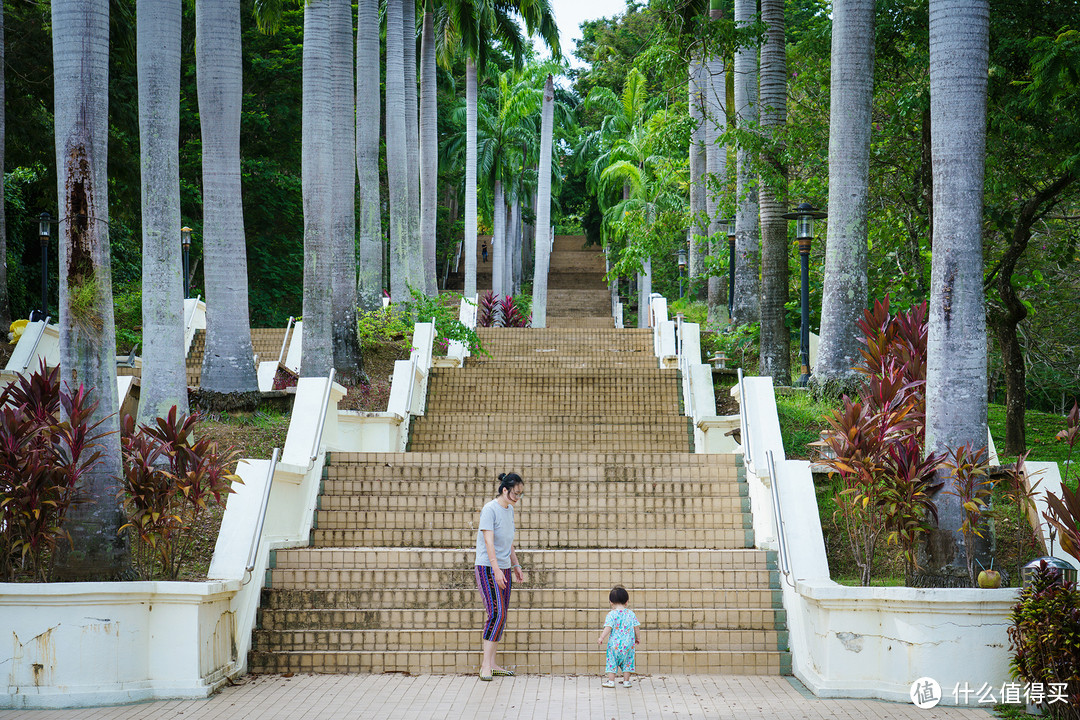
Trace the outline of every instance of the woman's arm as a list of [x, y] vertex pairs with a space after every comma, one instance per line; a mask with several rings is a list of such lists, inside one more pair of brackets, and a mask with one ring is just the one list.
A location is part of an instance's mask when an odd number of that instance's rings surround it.
[[515, 549], [513, 545], [511, 545], [510, 557], [512, 570], [515, 580], [519, 583], [525, 583], [525, 574], [523, 569], [517, 558]]
[[500, 589], [504, 589], [507, 584], [503, 572], [498, 566], [494, 544], [494, 531], [487, 529], [482, 530], [486, 549], [496, 582]]

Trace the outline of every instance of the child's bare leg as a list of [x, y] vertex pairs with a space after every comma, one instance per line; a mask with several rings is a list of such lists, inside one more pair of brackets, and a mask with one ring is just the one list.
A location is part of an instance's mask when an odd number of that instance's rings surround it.
[[611, 673], [607, 673], [607, 680], [611, 682], [614, 682], [616, 675], [614, 672], [609, 672]]
[[624, 671], [624, 682], [630, 682], [630, 679], [631, 675], [630, 671]]

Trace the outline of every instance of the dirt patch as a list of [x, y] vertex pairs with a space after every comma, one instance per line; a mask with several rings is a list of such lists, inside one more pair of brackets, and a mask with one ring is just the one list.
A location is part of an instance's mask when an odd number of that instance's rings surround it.
[[397, 360], [407, 360], [409, 356], [409, 349], [394, 343], [387, 343], [363, 348], [363, 365], [367, 380], [366, 384], [361, 383], [353, 386], [346, 386], [347, 394], [338, 404], [338, 409], [345, 410], [376, 412], [386, 411], [390, 393], [390, 388], [394, 365]]

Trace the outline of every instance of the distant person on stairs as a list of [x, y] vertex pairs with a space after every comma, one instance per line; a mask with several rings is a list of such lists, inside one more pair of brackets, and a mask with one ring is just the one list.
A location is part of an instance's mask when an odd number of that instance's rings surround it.
[[516, 472], [499, 474], [500, 483], [497, 498], [486, 503], [481, 511], [476, 542], [475, 572], [477, 583], [487, 614], [487, 619], [483, 632], [483, 656], [479, 679], [488, 682], [495, 676], [513, 676], [514, 672], [496, 665], [496, 650], [504, 629], [512, 585], [511, 574], [503, 569], [511, 568], [514, 579], [521, 584], [525, 581], [525, 575], [516, 555], [513, 543], [515, 531], [514, 508], [523, 493], [524, 482]]
[[488, 258], [488, 250], [485, 241], [481, 246], [482, 258], [483, 262], [487, 264]]

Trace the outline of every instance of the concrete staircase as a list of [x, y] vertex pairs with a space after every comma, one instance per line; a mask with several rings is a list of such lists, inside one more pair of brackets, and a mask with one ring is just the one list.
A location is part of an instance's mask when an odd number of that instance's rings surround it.
[[645, 633], [637, 658], [638, 673], [790, 673], [786, 625], [773, 553], [754, 549], [746, 484], [739, 456], [691, 454], [692, 432], [681, 413], [677, 373], [657, 369], [648, 330], [551, 328], [544, 330], [482, 329], [479, 336], [490, 356], [474, 355], [464, 368], [432, 371], [426, 415], [413, 423], [410, 452], [399, 454], [334, 454], [327, 469], [310, 547], [275, 551], [248, 665], [253, 672], [373, 672], [458, 673], [478, 670], [483, 612], [473, 575], [473, 550], [480, 507], [495, 495], [497, 473], [513, 470], [526, 479], [525, 494], [516, 511], [516, 546], [529, 579], [513, 591], [508, 628], [500, 645], [500, 663], [526, 673], [601, 673], [604, 653], [595, 643], [608, 608], [607, 593], [616, 582], [626, 586]]
[[[279, 354], [286, 335], [286, 328], [252, 328], [251, 333], [254, 354], [258, 356], [259, 360], [276, 360]], [[200, 385], [203, 357], [205, 350], [205, 330], [200, 330], [195, 331], [186, 361], [187, 385], [195, 388]]]

